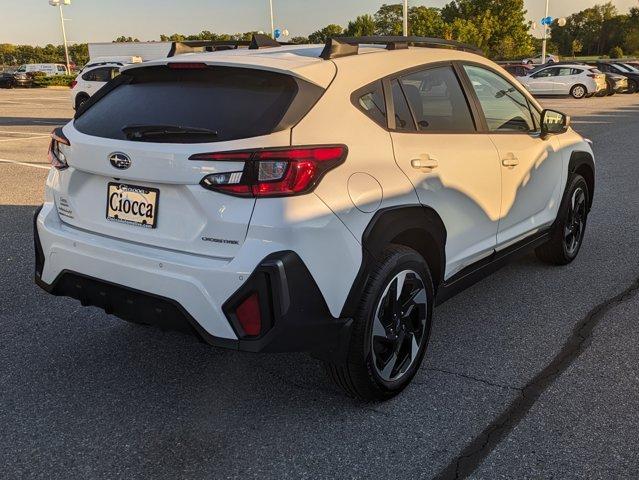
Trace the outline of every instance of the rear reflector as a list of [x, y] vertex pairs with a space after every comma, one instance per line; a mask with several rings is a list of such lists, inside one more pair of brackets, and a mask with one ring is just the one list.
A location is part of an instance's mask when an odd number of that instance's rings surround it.
[[246, 336], [259, 336], [261, 332], [261, 316], [258, 293], [253, 293], [243, 301], [236, 309], [235, 314]]
[[204, 177], [200, 183], [205, 188], [236, 196], [251, 197], [278, 197], [304, 194], [313, 191], [325, 173], [344, 162], [348, 151], [346, 145], [329, 145], [327, 146], [297, 147], [244, 151], [205, 153], [191, 156], [190, 160], [244, 162], [242, 171], [211, 174]]

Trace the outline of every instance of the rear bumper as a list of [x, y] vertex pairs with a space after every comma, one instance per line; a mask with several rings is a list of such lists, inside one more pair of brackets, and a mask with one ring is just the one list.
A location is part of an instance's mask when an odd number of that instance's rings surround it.
[[[350, 321], [332, 316], [318, 287], [301, 258], [292, 251], [275, 252], [264, 258], [249, 276], [228, 267], [228, 262], [218, 261], [218, 265], [212, 265], [210, 259], [201, 259], [202, 266], [186, 265], [175, 260], [158, 263], [156, 259], [143, 258], [131, 245], [119, 245], [111, 239], [108, 246], [100, 244], [100, 238], [81, 231], [71, 231], [57, 220], [57, 214], [50, 204], [37, 211], [34, 218], [35, 282], [44, 290], [54, 295], [76, 298], [84, 305], [96, 306], [125, 320], [192, 334], [210, 345], [253, 352], [307, 351], [321, 357], [332, 358], [341, 354], [349, 337]], [[245, 338], [233, 315], [234, 307], [252, 292], [257, 292], [266, 313], [263, 323], [268, 326], [259, 337]], [[210, 298], [213, 290], [220, 294], [220, 298]]]

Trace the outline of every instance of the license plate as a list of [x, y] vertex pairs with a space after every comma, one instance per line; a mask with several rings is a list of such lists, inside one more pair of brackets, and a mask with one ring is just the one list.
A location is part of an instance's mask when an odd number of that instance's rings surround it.
[[156, 228], [157, 224], [158, 204], [160, 191], [158, 189], [127, 184], [108, 182], [106, 217], [108, 221], [118, 222], [148, 228]]

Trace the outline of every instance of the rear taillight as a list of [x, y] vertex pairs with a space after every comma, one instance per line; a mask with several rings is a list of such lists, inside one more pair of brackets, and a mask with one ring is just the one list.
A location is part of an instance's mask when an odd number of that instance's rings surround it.
[[78, 83], [77, 80], [73, 80], [70, 84], [70, 88], [73, 89], [77, 84]]
[[190, 160], [244, 162], [242, 170], [207, 175], [200, 183], [204, 188], [232, 195], [246, 197], [278, 197], [304, 194], [313, 190], [326, 172], [343, 163], [347, 155], [347, 147], [343, 145], [330, 145], [328, 146], [296, 147], [245, 151], [207, 153], [193, 155]]
[[49, 147], [48, 154], [49, 160], [52, 166], [59, 170], [62, 170], [68, 168], [66, 156], [63, 150], [71, 144], [62, 131], [62, 127], [58, 127], [51, 132], [51, 141]]

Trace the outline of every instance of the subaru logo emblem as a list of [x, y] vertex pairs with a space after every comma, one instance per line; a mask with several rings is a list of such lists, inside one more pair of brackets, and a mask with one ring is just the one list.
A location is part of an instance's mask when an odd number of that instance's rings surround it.
[[131, 166], [132, 162], [129, 156], [123, 153], [119, 152], [114, 152], [109, 155], [109, 160], [112, 166], [118, 169], [123, 170], [128, 168]]

